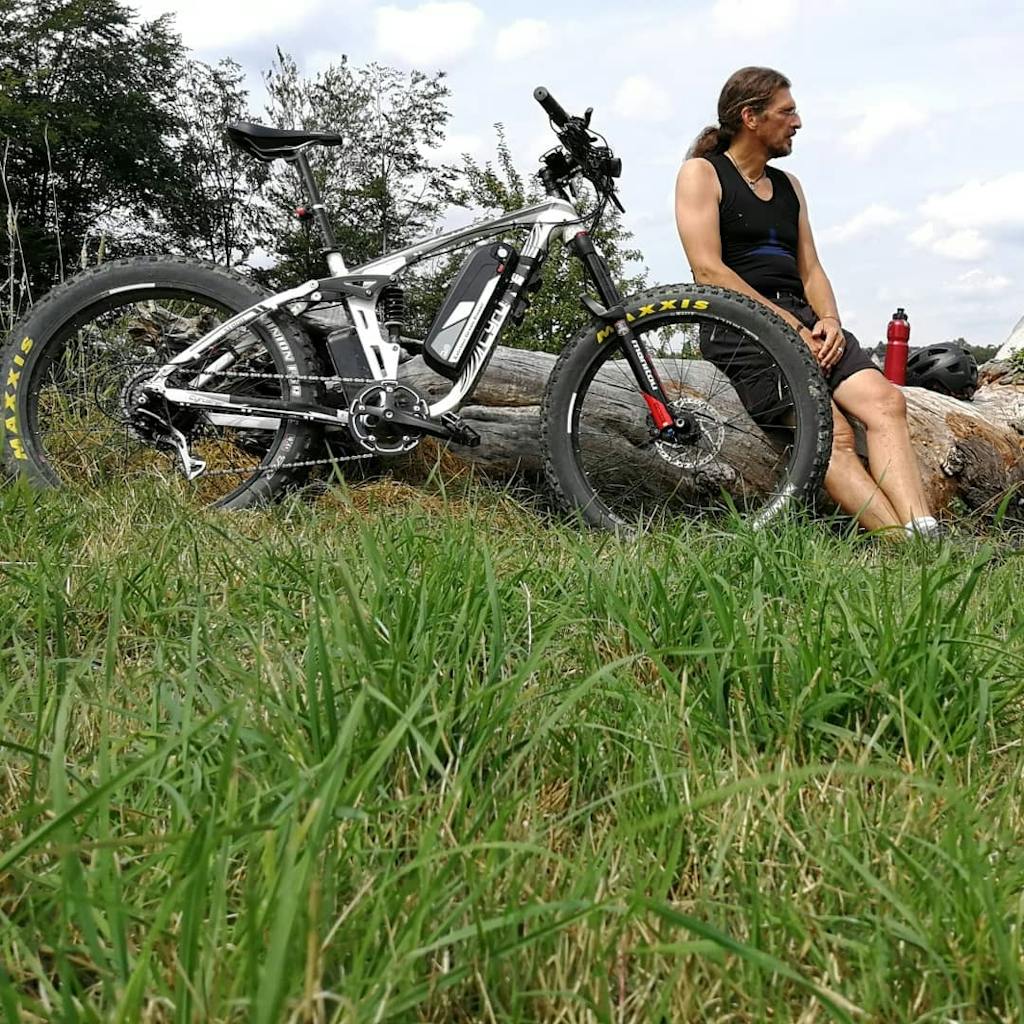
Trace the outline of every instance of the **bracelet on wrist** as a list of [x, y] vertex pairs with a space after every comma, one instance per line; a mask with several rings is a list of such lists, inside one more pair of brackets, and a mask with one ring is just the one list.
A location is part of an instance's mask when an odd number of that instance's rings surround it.
[[838, 316], [832, 315], [827, 315], [819, 318], [821, 320], [832, 320], [841, 326], [841, 322]]

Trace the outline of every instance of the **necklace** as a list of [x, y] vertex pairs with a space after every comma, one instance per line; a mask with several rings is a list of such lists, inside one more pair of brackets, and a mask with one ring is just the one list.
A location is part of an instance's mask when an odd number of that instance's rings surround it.
[[743, 179], [747, 183], [751, 190], [755, 190], [757, 185], [766, 175], [766, 167], [762, 169], [761, 174], [755, 179], [750, 179], [742, 170], [737, 163], [734, 157], [726, 150], [725, 154]]

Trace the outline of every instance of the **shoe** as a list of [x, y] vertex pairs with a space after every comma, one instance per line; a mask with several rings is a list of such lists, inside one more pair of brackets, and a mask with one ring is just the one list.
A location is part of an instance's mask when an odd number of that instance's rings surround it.
[[904, 529], [909, 537], [917, 539], [932, 541], [938, 541], [946, 537], [946, 532], [942, 525], [932, 516], [928, 515], [914, 518], [904, 525]]

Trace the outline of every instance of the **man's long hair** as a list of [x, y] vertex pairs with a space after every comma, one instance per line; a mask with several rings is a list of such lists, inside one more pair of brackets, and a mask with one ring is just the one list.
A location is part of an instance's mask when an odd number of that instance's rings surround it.
[[741, 111], [748, 107], [758, 114], [763, 112], [779, 89], [791, 87], [790, 81], [778, 71], [763, 67], [745, 67], [731, 75], [721, 91], [718, 102], [718, 125], [706, 128], [697, 136], [686, 157], [702, 157], [710, 153], [724, 153], [742, 126]]

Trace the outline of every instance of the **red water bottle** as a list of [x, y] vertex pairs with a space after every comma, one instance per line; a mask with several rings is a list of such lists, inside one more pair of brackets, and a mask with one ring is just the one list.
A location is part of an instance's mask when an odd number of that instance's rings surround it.
[[895, 312], [887, 327], [887, 342], [884, 366], [884, 374], [887, 379], [896, 384], [902, 385], [906, 384], [906, 366], [908, 357], [910, 329], [909, 321], [905, 311], [901, 306]]

